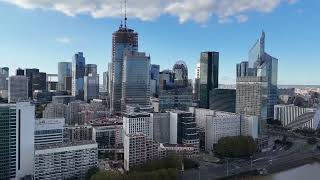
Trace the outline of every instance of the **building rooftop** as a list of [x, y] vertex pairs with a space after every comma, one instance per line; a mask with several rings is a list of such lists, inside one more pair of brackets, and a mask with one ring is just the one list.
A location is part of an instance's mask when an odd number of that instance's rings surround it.
[[49, 149], [60, 148], [74, 146], [88, 145], [92, 144], [96, 144], [96, 142], [94, 141], [78, 141], [80, 142], [75, 142], [61, 143], [53, 144], [39, 145], [35, 145], [35, 150], [42, 150]]

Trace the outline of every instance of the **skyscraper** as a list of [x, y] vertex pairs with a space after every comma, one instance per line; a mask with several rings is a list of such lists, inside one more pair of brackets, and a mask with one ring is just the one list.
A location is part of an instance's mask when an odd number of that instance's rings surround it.
[[72, 95], [76, 97], [77, 99], [82, 100], [84, 99], [84, 85], [85, 67], [85, 57], [84, 57], [82, 52], [79, 52], [73, 56], [72, 67]]
[[109, 73], [110, 72], [106, 71], [104, 72], [103, 73], [103, 90], [108, 93], [109, 78]]
[[87, 77], [86, 75], [84, 78], [84, 99], [85, 101], [89, 101], [93, 99], [98, 98], [99, 94], [99, 76], [98, 74], [94, 74], [96, 75], [90, 73]]
[[58, 65], [58, 90], [62, 91], [66, 91], [67, 90], [66, 85], [66, 83], [65, 78], [67, 77], [71, 77], [72, 75], [72, 63], [70, 62], [59, 62]]
[[138, 33], [134, 32], [134, 30], [128, 28], [121, 25], [118, 30], [113, 33], [112, 42], [112, 75], [111, 98], [111, 102], [110, 104], [112, 113], [120, 113], [121, 111], [122, 88], [122, 75], [124, 58], [124, 54], [125, 50], [137, 52], [138, 50]]
[[174, 78], [175, 81], [188, 81], [188, 69], [186, 63], [183, 61], [178, 61], [174, 64], [173, 68]]
[[274, 109], [274, 105], [276, 105], [278, 96], [277, 89], [278, 64], [278, 60], [265, 52], [265, 34], [266, 33], [262, 32], [261, 36], [256, 42], [250, 50], [248, 56], [248, 62], [242, 62], [237, 65], [237, 77], [251, 76], [256, 77], [264, 77], [266, 84], [267, 107], [266, 112], [267, 113], [266, 118], [269, 119], [273, 119]]
[[11, 76], [9, 77], [8, 88], [8, 102], [11, 103], [15, 102], [24, 101], [28, 100], [28, 81], [27, 77], [23, 76]]
[[0, 140], [1, 144], [0, 163], [0, 179], [20, 179], [26, 176], [33, 176], [34, 158], [34, 137], [35, 115], [35, 107], [28, 102], [22, 102], [24, 103], [10, 104], [0, 104]]
[[34, 75], [39, 74], [39, 69], [33, 68], [31, 69], [25, 69], [25, 76], [27, 77], [28, 81], [28, 97], [31, 98], [33, 97], [33, 90], [34, 92], [33, 85], [33, 76], [36, 76]]
[[19, 68], [16, 70], [16, 75], [18, 76], [19, 75], [24, 76], [25, 75], [25, 71], [23, 69]]
[[85, 67], [85, 76], [88, 76], [90, 74], [96, 75], [97, 73], [97, 65], [95, 64], [86, 64]]
[[201, 53], [200, 62], [200, 92], [199, 96], [200, 98], [199, 107], [204, 108], [209, 108], [209, 94], [212, 89], [217, 88], [218, 88], [218, 83], [219, 63], [219, 53], [217, 52], [203, 52]]
[[127, 105], [150, 105], [150, 85], [149, 78], [150, 60], [150, 56], [145, 56], [147, 54], [134, 51], [126, 51], [125, 54], [123, 66], [122, 83], [122, 101], [121, 99], [122, 107], [123, 112]]
[[152, 64], [151, 63], [150, 70], [150, 91], [152, 96], [157, 96], [159, 92], [159, 84], [160, 76], [159, 78], [160, 74], [159, 76], [160, 69], [160, 65]]

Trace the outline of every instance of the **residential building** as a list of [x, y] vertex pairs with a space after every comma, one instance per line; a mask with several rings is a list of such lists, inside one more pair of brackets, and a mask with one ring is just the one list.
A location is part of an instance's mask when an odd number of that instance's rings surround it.
[[36, 119], [35, 123], [35, 127], [34, 136], [35, 145], [43, 145], [58, 144], [62, 144], [63, 142], [63, 137], [64, 131], [63, 133], [64, 128], [65, 120], [64, 118], [54, 118], [56, 119], [50, 118], [43, 118], [41, 119]]
[[97, 144], [92, 141], [82, 141], [84, 142], [72, 143], [67, 143], [52, 145], [44, 145], [35, 147], [35, 152], [34, 178], [35, 180], [46, 179], [77, 179], [84, 180], [86, 174], [89, 169], [97, 166], [98, 160], [98, 153]]
[[9, 85], [8, 92], [8, 102], [11, 103], [28, 100], [28, 81], [27, 77], [23, 76], [10, 76], [9, 78], [8, 87]]
[[67, 107], [68, 107], [67, 105], [60, 103], [53, 102], [49, 104], [48, 103], [43, 112], [43, 118], [52, 119], [58, 118], [62, 118], [67, 119], [68, 115]]
[[93, 129], [91, 125], [72, 125], [74, 126], [66, 125], [68, 126], [64, 126], [64, 133], [63, 138], [64, 136], [64, 142], [77, 142], [93, 140], [92, 138], [93, 136]]
[[107, 125], [94, 126], [93, 129], [93, 134], [92, 139], [97, 142], [99, 151], [100, 150], [105, 150], [109, 149], [122, 148], [123, 146], [123, 125], [121, 124], [109, 124]]
[[84, 98], [84, 85], [85, 67], [85, 57], [84, 57], [82, 52], [79, 52], [73, 56], [72, 67], [72, 96], [74, 96], [77, 98], [75, 99], [83, 100]]
[[200, 81], [199, 102], [199, 107], [208, 109], [209, 107], [209, 95], [210, 91], [216, 88], [218, 88], [218, 84], [219, 60], [219, 53], [217, 52], [202, 52], [200, 56]]

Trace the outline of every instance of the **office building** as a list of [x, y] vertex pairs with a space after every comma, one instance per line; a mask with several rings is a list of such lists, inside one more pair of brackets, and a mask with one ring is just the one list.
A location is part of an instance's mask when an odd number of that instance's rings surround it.
[[134, 51], [126, 51], [124, 58], [122, 78], [122, 97], [121, 101], [122, 107], [122, 111], [125, 111], [126, 105], [139, 105], [144, 106], [150, 104], [150, 82], [149, 78], [150, 60], [150, 56], [145, 56], [147, 54]]
[[123, 125], [121, 124], [107, 124], [109, 125], [104, 125], [94, 126], [93, 129], [93, 134], [92, 138], [98, 145], [98, 149], [101, 150], [112, 149], [119, 148], [123, 148]]
[[[113, 65], [112, 67], [112, 63], [108, 63], [108, 91], [107, 89], [108, 93], [109, 97], [110, 96], [112, 91], [112, 85], [113, 83], [112, 78], [113, 78], [112, 71], [113, 73], [112, 69]], [[112, 99], [110, 97], [108, 98]]]
[[169, 143], [170, 141], [170, 113], [168, 112], [164, 113], [151, 113], [150, 116], [152, 120], [153, 124], [153, 137], [154, 141], [161, 143]]
[[175, 63], [173, 67], [172, 71], [174, 74], [174, 80], [176, 85], [181, 86], [186, 86], [188, 83], [188, 69], [186, 63], [183, 61], [179, 61]]
[[219, 111], [223, 111], [235, 113], [236, 107], [236, 90], [234, 89], [218, 89], [218, 88], [210, 91], [209, 99], [210, 105], [210, 109]]
[[170, 70], [164, 70], [159, 73], [159, 91], [162, 90], [172, 88], [174, 85], [174, 73]]
[[267, 121], [267, 82], [265, 78], [266, 77], [245, 76], [247, 77], [238, 77], [237, 79], [236, 102], [236, 111], [238, 114], [242, 114], [254, 116], [257, 116], [259, 120], [259, 134], [265, 133], [264, 132], [264, 131]]
[[286, 126], [295, 121], [300, 116], [308, 112], [312, 112], [315, 111], [314, 109], [310, 108], [306, 108], [295, 106], [292, 104], [290, 105], [275, 105], [274, 108], [274, 120], [277, 120], [281, 122], [282, 126], [286, 127]]
[[217, 52], [202, 52], [200, 58], [200, 81], [199, 102], [199, 107], [208, 109], [209, 107], [209, 95], [210, 91], [216, 88], [218, 88], [218, 83], [219, 63], [219, 53]]
[[72, 143], [67, 143], [52, 145], [44, 145], [35, 147], [35, 152], [34, 178], [35, 180], [46, 179], [85, 179], [86, 174], [89, 169], [97, 166], [98, 158], [98, 153], [97, 144], [92, 141], [82, 141], [84, 142]]
[[266, 112], [266, 119], [273, 119], [274, 115], [274, 105], [276, 105], [278, 100], [278, 95], [277, 91], [278, 91], [277, 85], [278, 71], [278, 60], [265, 52], [265, 34], [263, 31], [261, 36], [252, 47], [249, 52], [248, 62], [244, 61], [237, 65], [237, 77], [244, 77], [249, 76], [260, 77], [264, 77], [266, 82], [267, 107]]
[[8, 88], [8, 102], [11, 103], [28, 100], [28, 81], [27, 77], [23, 76], [11, 76], [9, 77]]
[[150, 138], [144, 134], [142, 133], [138, 133], [134, 134], [125, 134], [124, 139], [124, 169], [129, 172], [130, 168], [140, 166], [144, 164], [149, 161], [163, 158], [167, 155], [164, 149], [161, 149], [160, 144], [155, 142]]
[[34, 168], [34, 142], [35, 110], [35, 106], [27, 102], [20, 102], [15, 104], [0, 104], [0, 142], [1, 146], [0, 161], [0, 179], [18, 179], [23, 178], [27, 176], [32, 176], [34, 171], [33, 166]]
[[170, 111], [170, 144], [174, 144], [191, 145], [194, 147], [194, 153], [197, 154], [199, 153], [200, 142], [199, 139], [199, 135], [194, 116], [192, 113], [183, 111]]
[[109, 86], [108, 88], [109, 84], [109, 78], [110, 80], [109, 76], [109, 72], [107, 71], [105, 72], [103, 72], [103, 90], [108, 93], [108, 92]]
[[52, 91], [57, 91], [58, 89], [58, 74], [49, 74], [45, 75], [47, 76], [47, 91], [51, 92]]
[[16, 76], [25, 76], [25, 70], [24, 70], [20, 68], [19, 68], [17, 69], [16, 70]]
[[[99, 75], [97, 74], [91, 74], [91, 73], [87, 75], [89, 76], [84, 76], [84, 100], [87, 102], [94, 99], [99, 97]], [[91, 68], [90, 72], [92, 70]]]
[[7, 67], [1, 67], [0, 70], [0, 90], [7, 90], [8, 88], [8, 84], [9, 72], [9, 68]]
[[176, 86], [175, 86], [172, 88], [164, 89], [159, 91], [159, 111], [162, 112], [172, 109], [183, 110], [188, 110], [189, 107], [192, 106], [193, 99], [192, 88], [191, 86], [182, 87]]
[[72, 67], [72, 96], [74, 96], [77, 98], [75, 99], [83, 100], [84, 98], [84, 85], [85, 67], [85, 57], [84, 57], [82, 52], [79, 52], [73, 56]]
[[71, 102], [76, 100], [74, 96], [66, 95], [59, 95], [57, 96], [52, 96], [52, 103], [59, 103], [67, 105]]
[[43, 118], [53, 119], [58, 118], [62, 118], [67, 119], [67, 108], [68, 106], [64, 104], [60, 103], [53, 102], [48, 104], [47, 104], [43, 112]]
[[63, 137], [64, 133], [63, 133], [65, 121], [65, 119], [61, 118], [50, 119], [48, 118], [44, 118], [40, 119], [36, 119], [35, 122], [35, 126], [34, 137], [35, 145], [43, 145], [58, 144], [62, 144], [63, 142]]
[[66, 78], [68, 77], [72, 77], [72, 63], [70, 62], [59, 62], [58, 65], [58, 90], [62, 91], [66, 91], [70, 89], [67, 89]]
[[184, 158], [193, 158], [198, 155], [196, 154], [195, 153], [195, 147], [193, 145], [189, 145], [175, 144], [161, 143], [159, 147], [165, 151], [167, 156], [176, 156]]
[[85, 76], [89, 76], [89, 74], [96, 75], [97, 75], [97, 65], [95, 64], [86, 64], [85, 67]]
[[64, 142], [77, 142], [93, 140], [92, 137], [93, 133], [93, 129], [92, 126], [88, 125], [71, 125], [73, 126], [66, 125], [68, 126], [64, 126]]
[[153, 139], [153, 123], [149, 113], [127, 113], [123, 115], [123, 127], [125, 134], [129, 134], [142, 133], [149, 137], [149, 138]]
[[159, 92], [159, 88], [160, 74], [159, 75], [160, 71], [160, 65], [152, 64], [150, 66], [150, 90], [151, 96], [157, 97], [157, 96]]
[[129, 51], [133, 51], [137, 52], [138, 50], [138, 33], [134, 32], [134, 30], [128, 28], [121, 25], [118, 30], [113, 33], [112, 38], [112, 77], [111, 93], [111, 97], [110, 101], [111, 111], [113, 114], [117, 113], [121, 113], [121, 109], [122, 89], [122, 78], [124, 63], [124, 58], [125, 50]]
[[27, 77], [28, 81], [28, 97], [31, 98], [33, 97], [33, 90], [34, 92], [33, 85], [33, 80], [34, 80], [33, 76], [36, 76], [34, 75], [39, 74], [39, 69], [34, 68], [30, 69], [29, 68], [25, 69], [25, 76]]

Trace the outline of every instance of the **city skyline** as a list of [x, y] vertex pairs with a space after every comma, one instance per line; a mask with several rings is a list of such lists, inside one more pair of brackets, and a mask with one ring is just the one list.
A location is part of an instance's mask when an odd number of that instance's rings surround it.
[[[189, 71], [189, 78], [193, 80], [195, 66], [202, 51], [216, 51], [220, 53], [220, 84], [235, 84], [235, 71], [237, 62], [248, 60], [248, 51], [263, 29], [266, 33], [267, 51], [279, 59], [279, 84], [290, 84], [294, 85], [305, 84], [320, 84], [317, 78], [317, 54], [314, 48], [319, 37], [315, 36], [318, 27], [311, 22], [315, 14], [312, 10], [318, 3], [314, 1], [306, 3], [299, 1], [282, 1], [271, 6], [268, 12], [252, 8], [227, 17], [231, 18], [242, 17], [242, 21], [224, 22], [220, 19], [216, 20], [216, 14], [201, 22], [193, 18], [198, 14], [193, 14], [184, 21], [176, 18], [174, 14], [164, 14], [149, 21], [145, 21], [129, 8], [129, 19], [128, 26], [139, 33], [140, 51], [150, 54], [152, 64], [160, 64], [161, 70], [171, 68], [177, 60], [184, 60], [187, 64]], [[45, 11], [51, 7], [44, 8], [34, 3], [35, 8], [31, 11], [26, 4], [33, 1], [28, 1], [23, 5], [15, 3], [22, 9], [0, 1], [0, 14], [8, 18], [4, 22], [4, 28], [0, 32], [3, 36], [4, 42], [0, 47], [0, 52], [3, 56], [3, 66], [9, 66], [11, 76], [18, 67], [25, 68], [36, 67], [45, 72], [52, 73], [58, 73], [58, 62], [65, 61], [72, 61], [72, 55], [78, 52], [83, 52], [87, 62], [97, 64], [99, 74], [107, 70], [107, 63], [111, 62], [111, 33], [117, 29], [120, 24], [119, 18], [107, 17], [96, 19], [89, 16], [90, 13], [76, 13], [74, 17], [70, 17], [64, 11], [64, 14], [59, 11]], [[302, 58], [306, 58], [309, 63], [297, 64]], [[295, 23], [306, 18], [310, 19], [303, 24]], [[284, 13], [290, 14], [285, 17], [280, 16]], [[280, 25], [284, 22], [288, 24], [284, 27]], [[25, 53], [13, 53], [18, 50]], [[172, 44], [172, 37], [176, 37], [174, 42]], [[248, 16], [238, 16], [244, 13]], [[309, 33], [300, 33], [307, 30]], [[35, 42], [30, 46], [29, 42]]]

